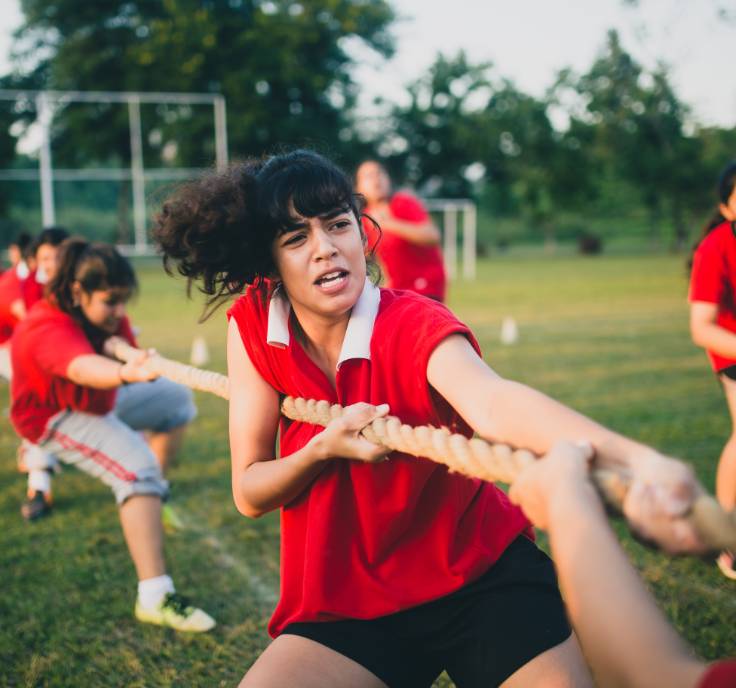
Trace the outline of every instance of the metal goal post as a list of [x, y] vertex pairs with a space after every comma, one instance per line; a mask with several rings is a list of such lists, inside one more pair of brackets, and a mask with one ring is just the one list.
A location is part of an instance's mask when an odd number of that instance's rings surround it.
[[449, 278], [454, 279], [458, 273], [458, 241], [461, 235], [461, 256], [462, 278], [469, 280], [475, 279], [476, 271], [477, 212], [475, 203], [469, 199], [426, 199], [424, 202], [429, 211], [437, 214], [440, 219], [440, 225], [443, 238], [443, 251], [446, 270]]
[[[218, 94], [194, 93], [28, 90], [0, 89], [0, 100], [35, 102], [40, 141], [37, 170], [0, 169], [0, 180], [39, 181], [43, 227], [54, 225], [56, 218], [54, 192], [54, 181], [131, 181], [133, 204], [134, 244], [120, 247], [129, 253], [144, 254], [151, 252], [147, 237], [146, 198], [145, 179], [171, 181], [189, 179], [204, 171], [203, 168], [144, 168], [143, 141], [140, 108], [141, 104], [211, 105], [213, 110], [216, 164], [218, 169], [224, 168], [228, 161], [228, 150], [226, 124], [226, 105], [224, 96]], [[55, 169], [52, 160], [50, 134], [54, 113], [68, 103], [112, 103], [127, 104], [130, 146], [130, 168], [89, 168]]]

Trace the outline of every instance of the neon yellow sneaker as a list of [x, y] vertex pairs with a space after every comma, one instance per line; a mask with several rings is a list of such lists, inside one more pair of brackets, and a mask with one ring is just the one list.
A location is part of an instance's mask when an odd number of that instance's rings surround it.
[[729, 552], [724, 551], [720, 555], [717, 560], [718, 567], [723, 575], [732, 580], [736, 580], [736, 558]]
[[185, 632], [205, 632], [211, 630], [216, 624], [215, 620], [201, 609], [191, 606], [187, 598], [177, 593], [167, 593], [161, 603], [155, 607], [149, 609], [141, 606], [137, 599], [135, 609], [135, 616], [139, 621], [168, 627]]
[[184, 530], [186, 529], [186, 525], [182, 519], [178, 510], [174, 508], [171, 504], [167, 502], [162, 505], [161, 513], [162, 523], [166, 532], [171, 533]]

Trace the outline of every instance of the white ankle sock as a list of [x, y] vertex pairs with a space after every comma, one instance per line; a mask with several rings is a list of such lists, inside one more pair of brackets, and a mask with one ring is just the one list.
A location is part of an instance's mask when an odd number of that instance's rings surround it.
[[160, 576], [138, 581], [138, 600], [141, 606], [148, 608], [156, 607], [163, 599], [166, 594], [175, 592], [173, 581], [169, 575], [164, 574]]
[[51, 490], [51, 477], [48, 471], [44, 470], [30, 470], [28, 476], [28, 487], [30, 492], [40, 491], [47, 495]]

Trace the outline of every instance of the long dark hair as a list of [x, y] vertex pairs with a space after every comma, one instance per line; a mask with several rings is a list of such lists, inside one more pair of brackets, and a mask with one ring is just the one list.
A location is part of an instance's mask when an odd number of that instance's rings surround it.
[[47, 286], [48, 297], [59, 309], [84, 322], [79, 307], [74, 303], [73, 290], [73, 283], [78, 282], [85, 293], [89, 294], [95, 291], [117, 288], [123, 288], [135, 293], [139, 285], [131, 264], [112, 245], [96, 242], [90, 242], [80, 237], [71, 237], [61, 243], [57, 273]]
[[[736, 161], [732, 161], [723, 169], [719, 176], [717, 186], [717, 192], [719, 205], [727, 205], [736, 187]], [[727, 221], [718, 207], [707, 223], [704, 226], [700, 236], [694, 245], [688, 263], [688, 268], [692, 267], [693, 256], [696, 250], [705, 237], [717, 227]], [[734, 228], [734, 234], [736, 234], [736, 223], [731, 223]]]
[[273, 276], [275, 269], [272, 253], [272, 245], [277, 236], [294, 226], [295, 213], [303, 217], [316, 217], [338, 208], [351, 211], [359, 223], [363, 206], [362, 198], [354, 193], [350, 178], [331, 161], [313, 151], [299, 150], [258, 159], [254, 158], [231, 164], [225, 171], [214, 171], [180, 187], [166, 200], [155, 218], [153, 236], [163, 255], [164, 266], [170, 275], [175, 271], [187, 278], [188, 294], [195, 282], [208, 299], [203, 319], [209, 316], [217, 306], [232, 295], [242, 292], [245, 286]]

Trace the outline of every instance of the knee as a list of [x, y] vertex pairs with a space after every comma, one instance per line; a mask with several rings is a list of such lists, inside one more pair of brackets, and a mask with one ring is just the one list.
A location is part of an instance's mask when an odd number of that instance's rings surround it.
[[134, 474], [124, 475], [111, 486], [119, 507], [132, 497], [143, 495], [159, 497], [163, 501], [168, 497], [169, 491], [168, 481], [164, 479], [157, 464], [139, 470]]
[[158, 432], [168, 432], [188, 424], [193, 421], [197, 414], [197, 409], [191, 389], [182, 385], [173, 383], [167, 393], [167, 406], [169, 410], [159, 427], [154, 430]]

